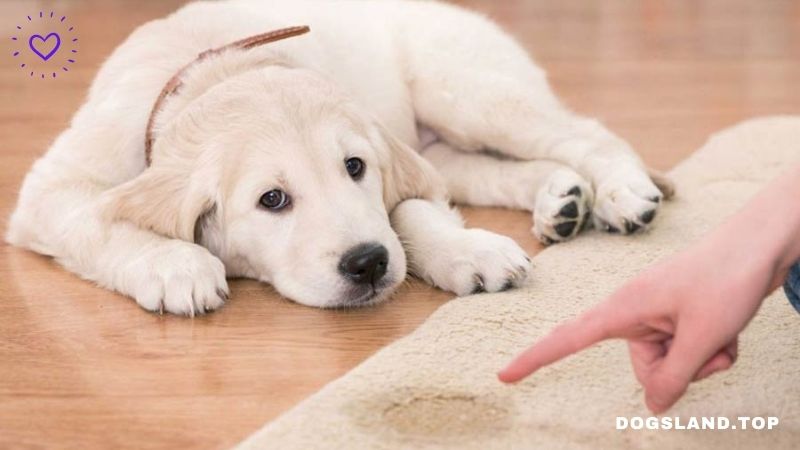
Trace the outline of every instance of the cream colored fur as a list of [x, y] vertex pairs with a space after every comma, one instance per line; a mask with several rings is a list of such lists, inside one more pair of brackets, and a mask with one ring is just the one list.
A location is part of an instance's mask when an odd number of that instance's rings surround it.
[[[106, 60], [74, 120], [27, 175], [6, 237], [10, 243], [52, 256], [72, 272], [134, 298], [143, 308], [190, 315], [220, 307], [228, 293], [225, 276], [247, 276], [273, 284], [280, 293], [303, 304], [324, 307], [364, 305], [386, 299], [409, 271], [460, 296], [477, 290], [496, 291], [519, 285], [529, 275], [526, 254], [510, 239], [485, 231], [464, 229], [458, 214], [448, 206], [447, 188], [457, 202], [522, 208], [535, 212], [533, 232], [547, 243], [573, 238], [592, 217], [596, 226], [628, 233], [647, 226], [662, 196], [627, 143], [596, 122], [573, 115], [560, 105], [548, 86], [544, 74], [512, 39], [483, 17], [436, 2], [381, 2], [230, 1], [192, 3], [166, 18], [142, 25]], [[250, 50], [231, 50], [196, 63], [182, 77], [182, 86], [155, 118], [152, 166], [145, 167], [144, 132], [153, 102], [169, 78], [201, 52], [258, 33], [302, 23], [311, 26], [312, 33]], [[370, 292], [356, 289], [337, 272], [337, 262], [348, 249], [365, 242], [379, 243], [389, 250], [387, 281]], [[259, 196], [272, 189], [282, 189], [294, 199], [290, 208], [277, 214], [258, 207]], [[345, 158], [363, 158], [367, 167], [364, 179], [354, 182], [344, 170]], [[433, 138], [422, 145], [418, 137], [428, 130]]]

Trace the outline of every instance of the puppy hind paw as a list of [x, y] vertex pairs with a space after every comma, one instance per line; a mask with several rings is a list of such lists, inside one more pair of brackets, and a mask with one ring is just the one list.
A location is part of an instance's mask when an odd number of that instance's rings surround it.
[[566, 169], [562, 169], [553, 174], [539, 191], [537, 195], [533, 216], [533, 223], [532, 232], [543, 244], [548, 245], [570, 239], [579, 233], [587, 224], [594, 198], [594, 194], [589, 182], [576, 173]]
[[652, 182], [644, 171], [631, 170], [618, 175], [599, 185], [597, 191], [597, 198], [593, 211], [593, 220], [595, 228], [611, 233], [631, 234], [648, 228], [655, 219], [663, 197], [662, 193]]

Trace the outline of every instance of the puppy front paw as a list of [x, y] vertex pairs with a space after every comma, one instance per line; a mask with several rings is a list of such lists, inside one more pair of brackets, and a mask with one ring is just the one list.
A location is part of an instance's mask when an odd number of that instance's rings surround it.
[[560, 169], [552, 174], [537, 193], [533, 216], [533, 224], [532, 232], [540, 241], [546, 245], [567, 240], [575, 236], [587, 224], [593, 202], [594, 196], [590, 183], [578, 174], [570, 170]]
[[222, 306], [227, 298], [229, 292], [225, 276], [225, 268], [222, 262], [205, 248], [188, 242], [174, 240], [159, 244], [149, 249], [133, 262], [130, 273], [132, 278], [129, 287], [126, 291], [130, 292], [140, 306], [149, 311], [160, 312], [166, 311], [175, 314], [192, 316], [214, 310]]
[[652, 222], [655, 217], [663, 195], [644, 170], [637, 167], [625, 167], [615, 172], [598, 185], [596, 191], [596, 200], [593, 211], [594, 226], [598, 229], [613, 233], [630, 234], [645, 228]]
[[520, 286], [528, 276], [531, 264], [527, 255], [512, 239], [480, 229], [459, 230], [452, 235], [440, 240], [436, 248], [426, 249], [422, 258], [416, 265], [418, 274], [435, 286], [455, 293], [460, 296], [485, 292], [498, 292]]

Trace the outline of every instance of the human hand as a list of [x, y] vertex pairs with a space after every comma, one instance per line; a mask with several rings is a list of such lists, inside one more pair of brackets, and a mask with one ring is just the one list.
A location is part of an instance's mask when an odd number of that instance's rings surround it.
[[757, 311], [764, 297], [780, 283], [782, 279], [777, 267], [765, 251], [762, 258], [746, 245], [734, 245], [742, 242], [741, 227], [723, 230], [685, 251], [647, 270], [620, 288], [607, 299], [577, 318], [561, 325], [520, 355], [498, 374], [501, 381], [515, 382], [543, 367], [605, 339], [622, 338], [628, 341], [631, 362], [637, 378], [644, 388], [647, 407], [655, 413], [663, 412], [674, 404], [687, 389], [688, 384], [730, 367], [737, 358], [737, 336]]

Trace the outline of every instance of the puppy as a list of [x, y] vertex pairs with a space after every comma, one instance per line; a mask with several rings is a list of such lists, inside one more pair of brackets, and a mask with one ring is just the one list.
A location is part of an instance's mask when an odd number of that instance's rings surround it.
[[[597, 228], [629, 234], [650, 224], [663, 195], [628, 144], [595, 121], [573, 115], [560, 104], [548, 86], [544, 74], [512, 39], [488, 20], [454, 7], [432, 2], [366, 2], [230, 1], [194, 3], [137, 29], [102, 66], [83, 105], [71, 123], [27, 175], [8, 229], [7, 242], [53, 257], [71, 272], [134, 298], [146, 310], [192, 315], [221, 307], [228, 295], [226, 277], [248, 277], [270, 283], [283, 295], [305, 305], [320, 307], [362, 306], [385, 300], [409, 271], [434, 285], [460, 295], [504, 290], [520, 285], [529, 274], [530, 260], [513, 240], [481, 229], [465, 229], [457, 212], [448, 205], [448, 195], [458, 203], [518, 208], [533, 211], [533, 233], [546, 244], [574, 237], [592, 219]], [[298, 24], [308, 24], [313, 32], [261, 45], [248, 37]]]

